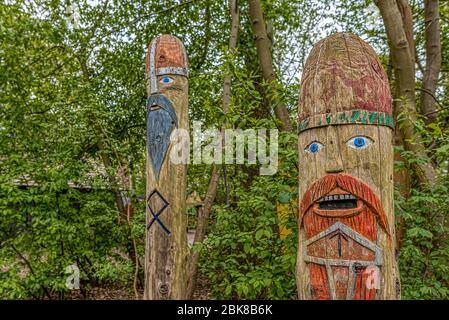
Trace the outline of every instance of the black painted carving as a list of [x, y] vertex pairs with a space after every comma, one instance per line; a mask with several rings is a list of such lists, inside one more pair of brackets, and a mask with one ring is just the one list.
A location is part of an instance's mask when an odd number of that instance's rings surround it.
[[342, 238], [346, 241], [348, 241], [347, 237], [344, 234], [344, 233], [340, 231], [342, 230], [338, 230], [334, 235], [329, 238], [332, 239], [335, 237], [337, 237], [338, 244], [337, 242], [338, 248], [338, 254], [341, 259], [342, 255]]
[[[167, 227], [160, 221], [159, 217], [162, 213], [169, 205], [168, 201], [166, 201], [162, 195], [156, 190], [153, 190], [148, 197], [147, 201], [147, 205], [149, 210], [153, 217], [152, 221], [151, 221], [147, 227], [148, 230], [156, 221], [159, 224], [163, 230], [168, 234], [166, 235], [170, 235], [171, 233]], [[158, 196], [164, 204], [163, 205], [161, 209], [160, 209], [156, 212], [154, 211], [150, 204], [150, 200], [155, 196]]]
[[153, 94], [148, 99], [147, 107], [148, 111], [147, 122], [147, 145], [149, 156], [151, 160], [151, 163], [157, 179], [159, 179], [159, 174], [167, 152], [170, 142], [170, 136], [174, 128], [178, 126], [177, 116], [172, 104], [168, 98], [160, 94]]

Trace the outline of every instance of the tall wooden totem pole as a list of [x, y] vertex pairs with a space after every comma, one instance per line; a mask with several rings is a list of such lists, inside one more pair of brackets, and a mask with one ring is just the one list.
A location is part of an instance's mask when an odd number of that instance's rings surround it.
[[304, 70], [299, 101], [299, 146], [301, 178], [299, 182], [300, 205], [298, 222], [299, 232], [297, 268], [296, 276], [299, 299], [331, 299], [335, 300], [354, 299], [400, 299], [400, 286], [395, 253], [395, 241], [393, 199], [393, 157], [392, 138], [393, 130], [392, 103], [387, 76], [373, 49], [356, 35], [347, 33], [336, 33], [318, 42], [311, 51]]
[[174, 145], [170, 137], [175, 129], [184, 129], [188, 131], [188, 69], [186, 52], [183, 45], [179, 39], [170, 35], [163, 35], [154, 39], [149, 45], [146, 61], [146, 76], [148, 97], [147, 110], [147, 154], [146, 219], [145, 282], [144, 299], [183, 299], [186, 291], [186, 276], [188, 252], [186, 227], [187, 219], [185, 207], [186, 185], [186, 163], [172, 162], [170, 155]]

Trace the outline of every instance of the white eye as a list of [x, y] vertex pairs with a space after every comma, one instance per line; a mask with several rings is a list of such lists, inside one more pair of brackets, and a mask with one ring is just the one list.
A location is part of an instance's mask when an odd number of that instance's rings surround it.
[[367, 137], [363, 136], [355, 136], [347, 141], [347, 145], [352, 148], [357, 149], [362, 149], [366, 148], [373, 143], [373, 140]]
[[305, 151], [309, 153], [314, 154], [321, 150], [324, 146], [324, 145], [316, 141], [315, 141], [311, 143], [305, 148]]
[[163, 76], [159, 82], [163, 84], [169, 84], [173, 82], [174, 81], [171, 77], [167, 76], [164, 76], [164, 78]]

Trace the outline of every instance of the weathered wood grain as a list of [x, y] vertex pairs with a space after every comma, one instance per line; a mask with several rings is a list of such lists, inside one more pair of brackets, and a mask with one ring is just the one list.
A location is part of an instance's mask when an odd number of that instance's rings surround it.
[[[395, 257], [393, 194], [393, 159], [392, 136], [394, 126], [390, 93], [387, 76], [373, 49], [354, 34], [338, 33], [319, 41], [312, 50], [306, 64], [301, 87], [299, 106], [299, 138], [298, 143], [300, 159], [298, 236], [298, 253], [296, 277], [299, 299], [400, 299], [399, 277]], [[372, 270], [379, 270], [378, 277], [372, 275]], [[309, 148], [313, 142], [322, 147]], [[378, 285], [373, 280], [379, 279]]]
[[184, 299], [186, 294], [188, 259], [186, 200], [186, 164], [181, 163], [176, 164], [169, 160], [173, 144], [170, 139], [170, 135], [176, 128], [188, 130], [188, 91], [187, 60], [185, 50], [180, 40], [173, 36], [163, 35], [153, 40], [148, 49], [146, 75], [149, 103], [147, 113], [147, 183], [146, 190], [147, 198], [146, 221], [147, 225], [145, 253], [145, 282], [144, 299]]

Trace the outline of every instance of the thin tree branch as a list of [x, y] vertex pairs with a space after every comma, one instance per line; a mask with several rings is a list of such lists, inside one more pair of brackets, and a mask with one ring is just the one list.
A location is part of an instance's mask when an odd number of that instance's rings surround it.
[[[427, 94], [433, 99], [435, 103], [437, 103], [440, 108], [442, 109], [446, 109], [448, 107], [444, 107], [435, 96], [433, 93], [426, 89], [417, 87], [416, 89], [423, 92]], [[431, 111], [434, 112], [439, 112], [437, 111]], [[428, 112], [427, 115], [429, 114]], [[425, 113], [424, 115], [426, 115]]]
[[[29, 269], [32, 274], [33, 275], [35, 276], [36, 275], [30, 263], [18, 249], [12, 244], [10, 244], [10, 246], [19, 256], [25, 263]], [[39, 284], [41, 288], [42, 288], [49, 300], [52, 300], [51, 296], [47, 288], [41, 284]]]
[[[203, 242], [205, 237], [208, 220], [217, 192], [218, 184], [220, 175], [216, 165], [213, 164], [211, 176], [208, 187], [207, 193], [199, 212], [194, 240], [194, 245]], [[229, 6], [231, 18], [231, 33], [229, 41], [229, 52], [234, 53], [237, 43], [239, 20], [239, 10], [237, 4], [237, 0], [229, 0]], [[187, 288], [187, 298], [192, 299], [196, 286], [197, 281], [198, 265], [200, 254], [198, 251], [192, 251], [191, 256], [189, 270], [189, 280]], [[230, 101], [230, 92], [231, 78], [229, 75], [225, 77], [223, 84], [223, 112], [227, 113]], [[221, 130], [222, 136], [224, 132], [224, 126]], [[227, 183], [225, 177], [225, 185]]]
[[[401, 14], [398, 8], [396, 1], [390, 0], [378, 0], [376, 2], [381, 14], [385, 28], [392, 57], [392, 61], [394, 66], [398, 97], [404, 98], [397, 103], [396, 114], [398, 110], [405, 111], [408, 116], [403, 119], [400, 127], [403, 132], [404, 138], [404, 146], [406, 150], [414, 152], [418, 157], [426, 157], [426, 149], [423, 143], [422, 138], [414, 129], [414, 123], [417, 119], [416, 111], [415, 92], [415, 82], [414, 59], [413, 59], [402, 20]], [[414, 169], [421, 184], [425, 184], [434, 185], [436, 181], [436, 173], [430, 162], [413, 164]]]
[[271, 45], [271, 42], [267, 34], [266, 28], [266, 24], [264, 19], [260, 1], [258, 0], [249, 0], [249, 11], [250, 19], [254, 35], [259, 63], [261, 67], [263, 78], [268, 85], [268, 91], [271, 91], [269, 95], [275, 97], [270, 99], [276, 115], [282, 124], [282, 130], [290, 132], [294, 129], [293, 128], [289, 114], [287, 109], [277, 96], [277, 78], [273, 68], [273, 61], [270, 49]]
[[435, 98], [435, 94], [442, 62], [440, 33], [439, 18], [439, 0], [424, 0], [425, 41], [426, 61], [426, 65], [421, 88], [426, 94], [421, 95], [421, 107], [422, 113], [426, 115], [427, 119], [426, 120], [427, 123], [432, 123], [437, 120], [435, 102], [439, 103]]
[[198, 65], [199, 68], [203, 65], [206, 59], [208, 51], [209, 51], [210, 35], [211, 31], [210, 29], [211, 17], [210, 7], [211, 5], [210, 1], [207, 1], [205, 11], [205, 21], [204, 30], [205, 28], [204, 43], [202, 49], [202, 54], [197, 65]]
[[185, 6], [196, 2], [201, 2], [205, 0], [189, 0], [165, 9], [159, 11], [146, 14], [140, 16], [126, 24], [126, 26], [122, 27], [115, 28], [104, 34], [101, 39], [102, 39], [112, 34], [120, 31], [130, 25], [136, 25], [139, 21], [146, 20], [154, 16], [155, 16], [174, 10], [181, 8]]
[[227, 171], [227, 167], [225, 164], [223, 167], [223, 175], [225, 187], [226, 197], [226, 205], [229, 206], [230, 206], [230, 195], [229, 184]]

